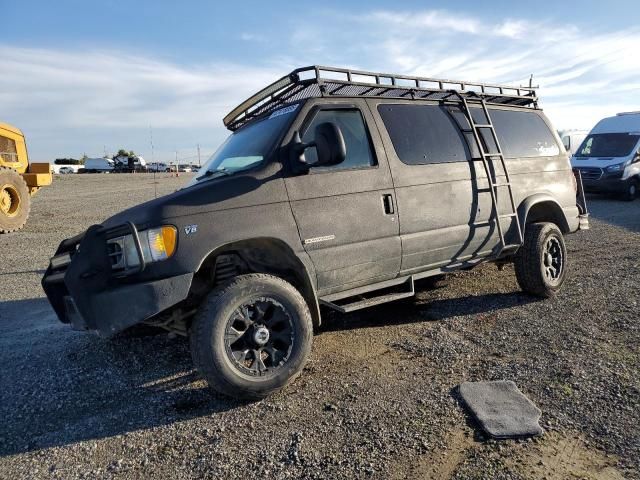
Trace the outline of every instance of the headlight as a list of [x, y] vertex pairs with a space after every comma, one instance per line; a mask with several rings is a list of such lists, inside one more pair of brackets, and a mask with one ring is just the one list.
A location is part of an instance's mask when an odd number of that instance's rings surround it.
[[616, 164], [605, 167], [605, 171], [609, 173], [611, 173], [623, 171], [626, 165], [626, 161], [622, 163]]
[[[174, 254], [177, 243], [177, 231], [175, 227], [171, 226], [164, 226], [138, 232], [139, 237], [145, 262], [147, 263], [164, 260], [169, 258]], [[108, 240], [108, 250], [112, 266], [115, 269], [127, 267], [135, 267], [140, 264], [139, 257], [132, 234], [125, 236]]]

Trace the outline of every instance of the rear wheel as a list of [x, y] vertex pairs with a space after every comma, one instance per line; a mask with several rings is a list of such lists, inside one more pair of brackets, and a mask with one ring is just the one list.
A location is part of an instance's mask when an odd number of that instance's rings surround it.
[[190, 334], [192, 356], [197, 369], [215, 391], [228, 396], [244, 399], [258, 399], [263, 398], [283, 388], [299, 375], [310, 353], [312, 342], [312, 321], [309, 309], [303, 297], [291, 284], [277, 277], [261, 274], [240, 275], [226, 285], [214, 291], [206, 298], [194, 320]]
[[13, 232], [22, 228], [26, 222], [30, 211], [30, 197], [28, 187], [22, 176], [12, 169], [0, 167], [0, 233], [8, 233]]
[[564, 282], [566, 271], [566, 249], [562, 232], [554, 223], [533, 223], [526, 226], [524, 243], [516, 255], [514, 262], [516, 276], [518, 283], [523, 291], [540, 297], [547, 298], [555, 294], [561, 287]]

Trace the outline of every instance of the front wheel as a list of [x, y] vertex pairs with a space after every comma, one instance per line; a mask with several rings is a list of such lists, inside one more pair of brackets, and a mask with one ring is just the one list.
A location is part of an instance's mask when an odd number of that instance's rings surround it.
[[203, 303], [193, 322], [190, 333], [191, 352], [196, 368], [214, 390], [227, 396], [243, 399], [258, 399], [263, 398], [283, 388], [301, 373], [311, 350], [313, 329], [311, 316], [307, 303], [299, 292], [289, 283], [277, 277], [263, 274], [250, 274], [239, 276], [210, 294]]
[[555, 294], [561, 287], [565, 280], [567, 254], [563, 235], [559, 228], [553, 223], [534, 223], [526, 226], [524, 242], [516, 255], [514, 262], [516, 276], [518, 283], [523, 291], [539, 297], [547, 298]]
[[622, 195], [622, 198], [627, 201], [633, 201], [637, 197], [638, 191], [638, 183], [636, 179], [629, 179], [626, 184], [625, 189]]

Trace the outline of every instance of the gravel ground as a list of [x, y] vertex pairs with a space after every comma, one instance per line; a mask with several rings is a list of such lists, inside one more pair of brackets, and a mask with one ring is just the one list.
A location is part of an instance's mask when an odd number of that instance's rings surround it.
[[[285, 391], [261, 402], [245, 404], [215, 397], [192, 371], [187, 340], [163, 335], [121, 335], [109, 341], [74, 331], [56, 321], [38, 283], [58, 242], [122, 209], [179, 187], [186, 179], [137, 175], [62, 176], [35, 197], [30, 222], [22, 232], [0, 237], [2, 291], [0, 295], [0, 478], [8, 478], [288, 478], [558, 478], [640, 478], [640, 328], [638, 321], [640, 262], [640, 201], [626, 203], [602, 197], [591, 197], [592, 229], [567, 238], [572, 273], [564, 289], [554, 300], [538, 301], [519, 292], [511, 266], [499, 271], [492, 264], [421, 285], [416, 299], [349, 315], [325, 314], [324, 325], [316, 335], [312, 357], [302, 376]], [[485, 439], [460, 407], [455, 387], [464, 380], [512, 379], [541, 409], [545, 435], [532, 440], [497, 442]]]

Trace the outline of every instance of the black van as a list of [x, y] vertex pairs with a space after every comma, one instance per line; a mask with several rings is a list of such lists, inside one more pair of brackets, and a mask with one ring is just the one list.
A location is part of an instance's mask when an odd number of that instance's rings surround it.
[[414, 280], [474, 266], [482, 262], [514, 262], [518, 282], [524, 291], [547, 298], [563, 286], [568, 262], [563, 235], [588, 227], [587, 212], [567, 156], [552, 126], [537, 105], [536, 89], [401, 76], [314, 66], [295, 70], [241, 104], [223, 120], [232, 133], [186, 188], [122, 212], [61, 243], [41, 283], [60, 320], [78, 329], [93, 330], [107, 337], [141, 322], [189, 336], [195, 365], [215, 390], [234, 397], [260, 398], [280, 389], [300, 373], [311, 349], [313, 326], [321, 324], [320, 305], [346, 312], [414, 295]]

